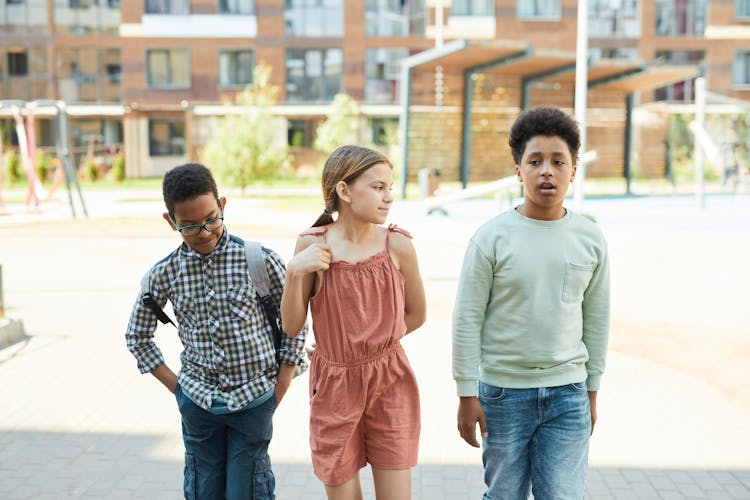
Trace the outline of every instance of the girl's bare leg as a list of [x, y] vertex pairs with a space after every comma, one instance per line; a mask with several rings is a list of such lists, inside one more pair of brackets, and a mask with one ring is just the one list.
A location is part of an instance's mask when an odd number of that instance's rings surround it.
[[394, 470], [378, 469], [373, 467], [374, 486], [377, 500], [410, 500], [411, 496], [411, 469]]
[[363, 500], [361, 485], [358, 473], [355, 477], [342, 484], [334, 486], [325, 485], [325, 488], [328, 500]]

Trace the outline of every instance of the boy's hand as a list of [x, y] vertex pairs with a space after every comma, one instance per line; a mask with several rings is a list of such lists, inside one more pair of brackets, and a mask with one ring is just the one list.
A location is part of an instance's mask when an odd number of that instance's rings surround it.
[[314, 243], [296, 255], [288, 262], [287, 269], [287, 273], [296, 273], [302, 275], [319, 271], [323, 271], [329, 268], [332, 258], [332, 251], [330, 246], [325, 243]]
[[486, 419], [480, 402], [477, 397], [460, 397], [458, 413], [458, 429], [461, 436], [467, 443], [474, 447], [481, 447], [476, 438], [476, 425], [479, 424], [481, 434], [483, 438], [488, 437]]
[[289, 387], [294, 374], [295, 366], [282, 363], [280, 366], [276, 385], [274, 389], [274, 396], [278, 406], [283, 398]]

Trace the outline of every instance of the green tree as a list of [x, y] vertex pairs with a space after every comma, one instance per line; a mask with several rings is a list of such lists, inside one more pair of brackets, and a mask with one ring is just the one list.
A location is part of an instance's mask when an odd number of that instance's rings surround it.
[[276, 102], [279, 90], [277, 86], [269, 85], [271, 69], [267, 64], [261, 63], [255, 67], [253, 74], [254, 82], [237, 95], [235, 103], [243, 112], [235, 114], [229, 113], [218, 121], [213, 128], [210, 138], [200, 154], [202, 162], [216, 171], [221, 179], [244, 190], [252, 182], [258, 180], [268, 180], [280, 176], [290, 159], [287, 144], [281, 144], [275, 139], [273, 127], [269, 126], [274, 120], [269, 108]]
[[357, 103], [349, 96], [345, 94], [337, 94], [332, 104], [332, 110], [326, 119], [318, 126], [314, 143], [315, 148], [323, 153], [327, 156], [337, 148], [345, 144], [359, 143], [360, 127], [360, 109]]

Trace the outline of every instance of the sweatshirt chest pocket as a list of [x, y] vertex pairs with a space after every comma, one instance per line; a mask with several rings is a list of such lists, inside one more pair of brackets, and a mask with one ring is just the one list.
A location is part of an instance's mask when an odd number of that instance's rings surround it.
[[596, 264], [579, 264], [567, 262], [563, 287], [562, 300], [566, 302], [581, 302], [583, 299], [583, 295], [592, 277]]

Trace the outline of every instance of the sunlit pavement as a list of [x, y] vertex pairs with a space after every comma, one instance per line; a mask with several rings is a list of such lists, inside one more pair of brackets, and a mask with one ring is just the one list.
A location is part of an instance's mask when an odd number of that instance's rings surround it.
[[[23, 320], [28, 338], [0, 351], [0, 499], [119, 498], [181, 498], [183, 452], [178, 414], [173, 398], [151, 376], [140, 376], [122, 337], [142, 273], [180, 241], [161, 218], [159, 191], [99, 191], [85, 194], [91, 218], [72, 221], [64, 196], [42, 205], [41, 213], [27, 213], [22, 205], [7, 205], [8, 215], [0, 217], [0, 248], [6, 315]], [[612, 332], [608, 365], [599, 396], [599, 419], [591, 444], [589, 498], [737, 498], [750, 499], [750, 327], [747, 319], [750, 291], [750, 196], [708, 196], [706, 210], [699, 210], [691, 197], [612, 198], [587, 200], [583, 210], [598, 219], [608, 239], [612, 264]], [[392, 210], [391, 220], [413, 233], [428, 296], [428, 322], [403, 341], [420, 383], [422, 410], [420, 464], [413, 473], [414, 499], [480, 499], [483, 489], [480, 451], [468, 447], [457, 435], [455, 417], [457, 402], [450, 366], [450, 317], [461, 260], [467, 241], [476, 228], [498, 211], [496, 201], [482, 200], [446, 205], [449, 215], [426, 215], [419, 202], [401, 202]], [[307, 375], [296, 379], [275, 417], [275, 434], [271, 449], [279, 499], [321, 499], [325, 496], [309, 465]], [[289, 259], [296, 235], [318, 216], [322, 203], [297, 212], [264, 209], [259, 200], [230, 198], [225, 215], [228, 227], [241, 237], [260, 240]], [[179, 348], [173, 328], [161, 327], [156, 338], [171, 365], [177, 367]], [[366, 498], [374, 498], [369, 468], [361, 472]]]

